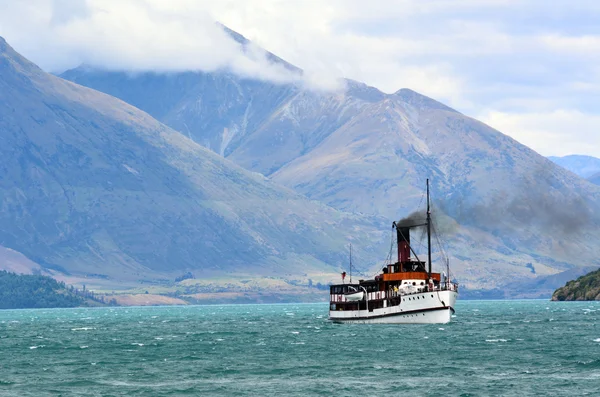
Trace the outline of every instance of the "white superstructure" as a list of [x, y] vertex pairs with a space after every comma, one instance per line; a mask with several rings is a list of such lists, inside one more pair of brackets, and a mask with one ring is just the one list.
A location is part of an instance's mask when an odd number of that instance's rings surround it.
[[418, 292], [406, 294], [382, 291], [367, 293], [368, 299], [364, 301], [364, 305], [353, 310], [343, 310], [349, 302], [343, 294], [332, 294], [330, 298], [330, 307], [329, 318], [336, 322], [361, 323], [445, 323], [449, 322], [454, 311], [454, 307], [458, 293], [453, 290], [436, 290], [427, 292]]

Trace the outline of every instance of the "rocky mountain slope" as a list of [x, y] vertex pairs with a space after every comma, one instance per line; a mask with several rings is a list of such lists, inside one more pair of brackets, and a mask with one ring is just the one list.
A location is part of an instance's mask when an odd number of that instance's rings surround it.
[[193, 271], [197, 277], [216, 275], [299, 276], [337, 273], [346, 259], [346, 245], [353, 239], [361, 240], [362, 257], [373, 257], [385, 239], [371, 219], [346, 214], [312, 201], [257, 174], [245, 170], [160, 123], [147, 114], [117, 99], [46, 73], [22, 57], [0, 38], [0, 232], [0, 246], [19, 252], [43, 268], [64, 274], [74, 274], [93, 278], [151, 282]]
[[63, 78], [117, 97], [143, 110], [202, 145], [248, 169], [270, 175], [295, 158], [309, 151], [330, 133], [348, 121], [367, 104], [380, 100], [384, 96], [378, 90], [356, 82], [348, 81], [348, 93], [324, 94], [305, 90], [293, 84], [280, 84], [240, 78], [230, 73], [209, 73], [197, 72], [175, 73], [146, 73], [132, 74], [125, 72], [100, 70], [87, 65], [62, 73]]
[[196, 72], [167, 74], [145, 73], [135, 75], [84, 67], [65, 72], [63, 77], [119, 97], [139, 107], [213, 151], [250, 170], [259, 172], [307, 196], [339, 209], [393, 220], [404, 216], [423, 203], [425, 178], [432, 179], [432, 194], [454, 268], [461, 282], [472, 288], [489, 288], [511, 282], [514, 278], [533, 279], [596, 264], [599, 245], [595, 238], [600, 224], [600, 190], [498, 131], [442, 104], [408, 89], [386, 94], [360, 83], [347, 80], [347, 90], [339, 92], [311, 92], [294, 85], [280, 85], [237, 77], [227, 73], [208, 73]]

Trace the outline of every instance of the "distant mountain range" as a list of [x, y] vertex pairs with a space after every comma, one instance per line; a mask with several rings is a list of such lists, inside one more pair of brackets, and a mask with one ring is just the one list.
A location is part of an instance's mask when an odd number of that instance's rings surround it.
[[[0, 133], [5, 143], [0, 148], [0, 209], [0, 245], [19, 252], [46, 270], [135, 282], [159, 280], [193, 270], [197, 276], [228, 277], [234, 271], [250, 275], [302, 277], [332, 277], [347, 261], [347, 242], [358, 249], [356, 261], [372, 271], [381, 265], [389, 249], [390, 223], [423, 206], [425, 178], [431, 178], [436, 220], [456, 278], [470, 289], [491, 289], [518, 281], [537, 280], [597, 264], [600, 189], [499, 132], [440, 103], [405, 88], [391, 95], [349, 79], [343, 92], [314, 92], [292, 84], [282, 85], [237, 77], [227, 72], [135, 73], [102, 70], [88, 65], [64, 73], [62, 77], [78, 85], [45, 73], [0, 41]], [[423, 253], [422, 239], [415, 237], [417, 251]], [[272, 62], [285, 62], [273, 55]]]
[[597, 185], [600, 185], [600, 172], [598, 172], [587, 178], [588, 181]]
[[551, 156], [547, 157], [553, 162], [583, 178], [587, 179], [594, 178], [598, 178], [600, 171], [600, 159], [591, 156], [579, 155], [568, 155], [563, 157]]
[[241, 78], [228, 73], [129, 73], [84, 66], [65, 72], [61, 77], [118, 97], [138, 107], [207, 148], [249, 170], [258, 172], [309, 197], [341, 210], [372, 216], [382, 216], [391, 221], [404, 216], [423, 203], [423, 193], [426, 177], [432, 178], [432, 191], [437, 213], [446, 232], [446, 244], [459, 279], [472, 288], [489, 288], [509, 282], [515, 278], [530, 279], [553, 275], [558, 272], [598, 263], [597, 252], [600, 245], [595, 238], [600, 222], [600, 190], [505, 135], [432, 99], [405, 88], [389, 95], [361, 83], [347, 80], [344, 92], [312, 92], [292, 84], [282, 85]]
[[337, 274], [347, 260], [347, 244], [354, 240], [358, 257], [370, 258], [383, 251], [388, 241], [376, 219], [344, 213], [309, 199], [258, 174], [245, 170], [159, 122], [140, 110], [118, 99], [46, 73], [17, 53], [0, 37], [0, 245], [10, 267], [112, 282], [151, 283], [192, 271], [197, 277], [247, 275], [303, 278]]

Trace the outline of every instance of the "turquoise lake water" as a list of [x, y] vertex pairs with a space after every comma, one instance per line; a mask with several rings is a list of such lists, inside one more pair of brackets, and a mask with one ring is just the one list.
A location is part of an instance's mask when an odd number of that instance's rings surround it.
[[84, 396], [170, 396], [185, 395], [300, 396], [323, 395], [356, 396], [424, 395], [477, 396], [493, 395], [522, 396], [600, 396], [600, 302], [496, 301], [459, 301], [453, 322], [445, 325], [366, 325], [334, 324], [327, 321], [327, 304], [246, 305], [217, 306], [0, 310], [0, 396], [41, 396], [45, 395]]

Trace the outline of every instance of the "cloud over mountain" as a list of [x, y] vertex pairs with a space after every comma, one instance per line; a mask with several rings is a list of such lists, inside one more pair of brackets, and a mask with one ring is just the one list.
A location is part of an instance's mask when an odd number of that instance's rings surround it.
[[[180, 11], [170, 10], [160, 3], [127, 0], [111, 2], [92, 0], [86, 2], [66, 0], [36, 0], [26, 3], [0, 3], [0, 28], [8, 33], [7, 37], [24, 49], [25, 54], [31, 52], [45, 70], [60, 71], [79, 64], [89, 64], [112, 70], [172, 72], [183, 71], [206, 71], [227, 70], [239, 76], [278, 83], [294, 83], [311, 89], [328, 90], [343, 90], [343, 83], [336, 76], [323, 76], [289, 67], [264, 49], [238, 35], [234, 37], [204, 9], [195, 9], [191, 16], [186, 16]], [[25, 23], [21, 18], [34, 19]]]
[[[10, 1], [0, 1], [0, 33], [28, 57], [48, 71], [60, 72], [86, 62], [95, 66], [136, 70], [196, 70], [211, 71], [222, 66], [243, 76], [259, 77], [271, 81], [293, 81], [311, 88], [330, 90], [340, 89], [340, 77], [361, 81], [388, 93], [407, 87], [440, 100], [462, 112], [483, 120], [544, 155], [564, 155], [576, 153], [600, 156], [600, 147], [590, 134], [600, 129], [597, 98], [600, 93], [600, 51], [599, 3], [592, 0], [577, 1], [575, 7], [571, 2], [524, 1], [381, 1], [331, 0], [326, 4], [300, 0], [277, 1], [149, 0], [42, 0]], [[259, 46], [275, 53], [304, 70], [301, 80], [264, 60], [261, 52], [244, 54], [237, 45], [223, 38], [210, 22], [216, 20], [244, 34]]]

